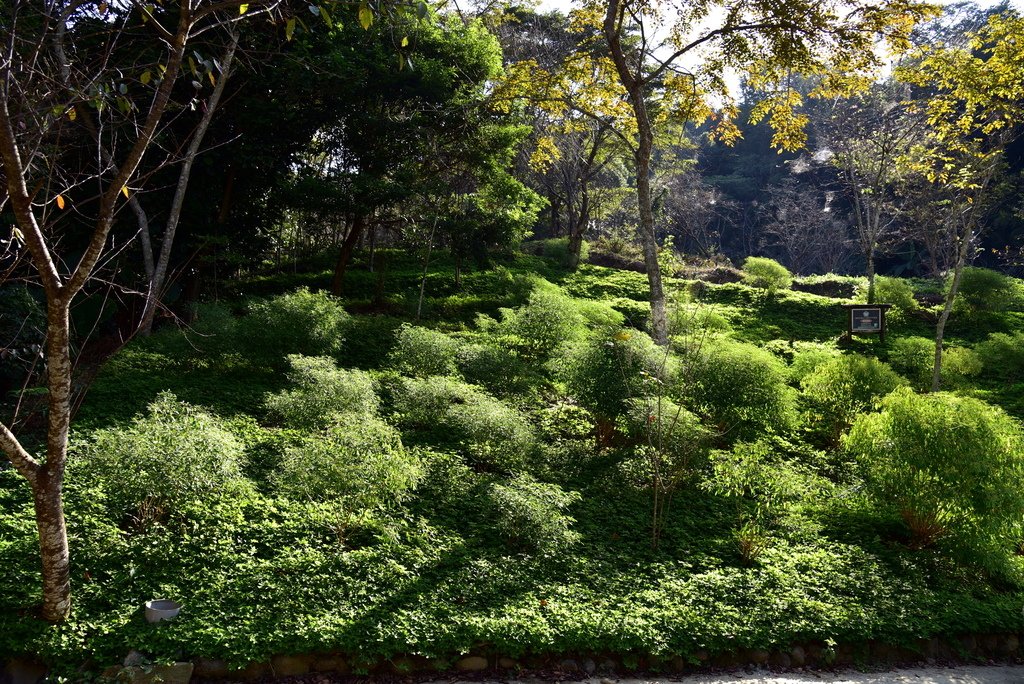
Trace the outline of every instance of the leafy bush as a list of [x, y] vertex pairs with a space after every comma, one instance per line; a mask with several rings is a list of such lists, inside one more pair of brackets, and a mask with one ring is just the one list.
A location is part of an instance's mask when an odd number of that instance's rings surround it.
[[650, 395], [658, 381], [666, 381], [671, 375], [672, 361], [667, 351], [658, 347], [646, 334], [631, 329], [608, 329], [594, 337], [571, 348], [557, 366], [559, 374], [566, 383], [570, 392], [581, 404], [606, 421], [612, 421], [627, 411], [627, 403], [630, 399]]
[[806, 405], [810, 427], [821, 432], [832, 442], [838, 442], [841, 433], [850, 425], [857, 414], [871, 409], [877, 400], [898, 388], [907, 384], [905, 380], [884, 363], [872, 358], [852, 354], [838, 357], [822, 364], [801, 381], [802, 397]]
[[981, 401], [942, 393], [919, 395], [902, 388], [881, 401], [882, 412], [859, 416], [845, 441], [847, 450], [858, 459], [864, 470], [866, 493], [877, 503], [897, 512], [912, 531], [911, 545], [919, 548], [942, 540], [977, 557], [988, 569], [997, 570], [1019, 540], [1024, 509], [1024, 449], [1020, 426], [1000, 410]]
[[630, 401], [630, 410], [627, 416], [630, 437], [641, 447], [638, 453], [647, 463], [640, 471], [647, 473], [648, 484], [655, 486], [675, 486], [692, 476], [707, 461], [712, 435], [710, 430], [702, 425], [698, 416], [666, 397], [647, 397]]
[[137, 527], [143, 528], [191, 505], [210, 500], [241, 483], [240, 464], [243, 447], [219, 419], [199, 409], [178, 401], [173, 394], [164, 391], [149, 405], [146, 415], [135, 417], [127, 427], [98, 430], [75, 450], [76, 454], [71, 460], [74, 476], [97, 485], [105, 494], [107, 507], [116, 519], [127, 519]]
[[580, 338], [585, 332], [584, 319], [573, 300], [550, 286], [535, 288], [530, 295], [528, 303], [524, 306], [514, 310], [503, 310], [502, 331], [516, 338], [516, 347], [527, 358], [536, 360], [545, 359], [561, 344]]
[[325, 293], [314, 293], [304, 287], [295, 292], [267, 299], [254, 300], [249, 303], [249, 313], [238, 321], [239, 342], [250, 356], [265, 359], [276, 365], [283, 362], [287, 354], [301, 354], [309, 356], [333, 356], [340, 350], [350, 319], [337, 299]]
[[[569, 240], [566, 236], [561, 238], [554, 238], [537, 241], [539, 245], [540, 252], [544, 257], [552, 259], [562, 266], [567, 266], [570, 260], [569, 247]], [[585, 262], [589, 256], [589, 246], [587, 242], [583, 241], [580, 248], [580, 263]]]
[[439, 443], [459, 446], [479, 469], [513, 472], [524, 467], [534, 455], [538, 446], [533, 429], [518, 411], [470, 385], [440, 377], [432, 377], [425, 379], [404, 378], [395, 398], [395, 409], [399, 419], [404, 425], [419, 429]]
[[[889, 352], [889, 362], [892, 367], [910, 380], [915, 388], [922, 391], [930, 389], [934, 367], [935, 341], [921, 336], [895, 339]], [[947, 347], [943, 351], [943, 364], [941, 370], [941, 380], [943, 384], [955, 386], [963, 384], [965, 379], [979, 374], [983, 366], [982, 357], [968, 348]]]
[[462, 375], [468, 382], [482, 386], [497, 395], [520, 394], [528, 392], [533, 373], [520, 357], [507, 349], [486, 344], [467, 344], [460, 347], [457, 357], [458, 368]]
[[794, 390], [786, 385], [788, 374], [785, 365], [775, 356], [761, 348], [724, 338], [714, 338], [706, 341], [699, 349], [684, 360], [690, 386], [681, 388], [691, 409], [710, 418], [720, 431], [735, 439], [751, 439], [765, 432], [783, 432], [795, 425]]
[[[906, 279], [882, 276], [875, 276], [875, 302], [892, 304], [886, 315], [887, 323], [898, 323], [906, 318], [908, 314], [918, 308], [913, 289], [911, 285]], [[867, 292], [866, 280], [860, 294], [860, 301], [866, 302]]]
[[295, 388], [267, 396], [266, 403], [268, 411], [286, 426], [308, 429], [325, 426], [333, 421], [338, 414], [348, 413], [375, 414], [379, 404], [371, 378], [364, 371], [339, 369], [333, 359], [326, 357], [307, 357], [299, 355], [289, 355], [287, 359], [291, 369], [287, 376]]
[[821, 365], [840, 356], [840, 352], [834, 347], [814, 342], [795, 342], [794, 349], [789, 370], [791, 380], [798, 383]]
[[1010, 382], [1016, 382], [1024, 378], [1024, 332], [1017, 332], [1012, 334], [1000, 333], [995, 333], [991, 335], [984, 341], [976, 345], [975, 349], [982, 362], [986, 374], [1002, 378]]
[[414, 486], [422, 476], [422, 464], [416, 455], [404, 449], [398, 431], [377, 418], [366, 416], [344, 415], [323, 433], [309, 436], [301, 443], [285, 450], [275, 477], [276, 483], [282, 492], [294, 498], [306, 498], [318, 501], [339, 501], [347, 511], [359, 511], [400, 502]]
[[579, 540], [579, 535], [571, 530], [574, 519], [565, 514], [566, 509], [581, 499], [577, 492], [566, 492], [556, 485], [538, 482], [527, 475], [520, 475], [505, 483], [495, 483], [490, 486], [489, 495], [498, 533], [512, 545], [525, 549], [546, 552], [562, 551]]
[[443, 333], [423, 327], [404, 324], [396, 332], [396, 343], [390, 355], [390, 365], [401, 373], [418, 377], [457, 375], [456, 358], [460, 343]]
[[780, 290], [787, 290], [791, 288], [793, 280], [791, 272], [778, 262], [770, 258], [750, 256], [745, 259], [742, 269], [744, 273], [743, 282], [752, 287], [763, 290], [770, 296]]
[[[983, 312], [1002, 311], [1016, 304], [1021, 295], [1016, 280], [995, 270], [975, 267], [964, 267], [954, 305], [956, 310], [969, 315]], [[946, 284], [946, 293], [951, 286], [953, 274], [949, 275]]]
[[709, 305], [689, 303], [691, 304], [680, 304], [671, 308], [668, 314], [669, 334], [675, 336], [693, 336], [708, 332], [725, 333], [732, 331], [732, 327], [727, 318]]

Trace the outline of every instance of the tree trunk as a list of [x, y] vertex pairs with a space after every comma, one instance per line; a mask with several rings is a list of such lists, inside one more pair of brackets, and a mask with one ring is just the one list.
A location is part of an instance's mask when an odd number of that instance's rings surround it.
[[642, 246], [650, 289], [651, 319], [651, 333], [655, 342], [663, 346], [668, 344], [666, 305], [658, 259], [658, 254], [652, 205], [653, 201], [650, 182], [650, 167], [653, 145], [653, 128], [649, 115], [644, 91], [648, 84], [639, 73], [633, 73], [622, 45], [622, 26], [625, 10], [618, 0], [609, 1], [603, 25], [603, 31], [620, 80], [627, 92], [637, 126], [637, 147], [634, 151], [637, 181], [637, 192], [640, 221], [638, 231]]
[[416, 320], [419, 321], [421, 317], [422, 309], [425, 293], [425, 288], [429, 265], [437, 222], [435, 219], [430, 231], [421, 279], [420, 288], [416, 312]]
[[589, 195], [585, 188], [583, 191], [580, 211], [575, 224], [570, 227], [570, 233], [568, 243], [568, 261], [567, 265], [570, 271], [574, 271], [578, 268], [581, 258], [581, 253], [583, 240], [586, 229], [589, 223], [589, 215], [590, 211], [589, 200]]
[[193, 166], [214, 113], [218, 106], [226, 85], [239, 39], [238, 33], [233, 33], [228, 47], [222, 59], [221, 71], [196, 130], [191, 140], [184, 158], [163, 237], [161, 243], [160, 254], [148, 284], [144, 308], [139, 327], [139, 334], [145, 336], [150, 335], [156, 311], [163, 293], [172, 248]]
[[41, 476], [33, 492], [34, 508], [38, 534], [42, 566], [43, 593], [42, 614], [43, 619], [52, 622], [59, 622], [65, 619], [70, 612], [71, 602], [69, 551], [61, 493], [63, 476], [52, 476], [47, 469]]
[[941, 386], [942, 350], [944, 329], [951, 313], [960, 282], [962, 273], [973, 236], [973, 227], [969, 227], [966, 231], [957, 252], [957, 259], [954, 269], [953, 277], [942, 312], [937, 323], [936, 330], [934, 361], [931, 389], [932, 392], [939, 391]]
[[353, 218], [352, 226], [342, 245], [336, 265], [332, 285], [332, 294], [339, 297], [342, 293], [345, 274], [353, 252], [357, 244], [365, 229], [365, 216], [360, 213], [356, 213]]
[[875, 304], [875, 251], [873, 246], [868, 250], [867, 259], [867, 275], [868, 281], [867, 304]]

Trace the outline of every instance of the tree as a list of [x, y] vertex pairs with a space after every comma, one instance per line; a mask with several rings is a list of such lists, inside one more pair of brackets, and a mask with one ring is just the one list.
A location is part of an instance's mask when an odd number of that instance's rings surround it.
[[769, 189], [769, 203], [766, 208], [770, 217], [765, 226], [765, 234], [772, 240], [768, 245], [781, 250], [785, 255], [790, 268], [799, 275], [820, 271], [828, 273], [836, 271], [847, 255], [848, 229], [846, 223], [834, 215], [826, 198], [822, 199], [814, 189], [801, 188], [797, 180], [791, 178]]
[[894, 199], [902, 167], [899, 161], [920, 138], [921, 118], [907, 111], [904, 101], [906, 96], [896, 84], [875, 85], [869, 90], [851, 97], [835, 99], [820, 131], [821, 141], [826, 146], [832, 162], [839, 169], [841, 182], [851, 199], [857, 240], [866, 264], [868, 283], [867, 302], [875, 303], [875, 287], [876, 255], [882, 240], [895, 228], [900, 209]]
[[948, 235], [956, 249], [953, 273], [936, 329], [932, 390], [940, 389], [944, 329], [953, 307], [964, 268], [972, 254], [987, 211], [994, 197], [997, 175], [1002, 166], [1005, 148], [1017, 135], [1017, 128], [1024, 119], [1024, 46], [1019, 38], [1024, 32], [1024, 18], [1008, 13], [994, 16], [961, 47], [936, 46], [920, 50], [917, 61], [901, 70], [899, 75], [910, 83], [929, 89], [917, 106], [927, 118], [929, 141], [913, 148], [911, 166], [930, 182], [940, 185], [946, 197]]
[[[281, 17], [282, 0], [181, 0], [158, 7], [137, 2], [89, 3], [78, 0], [49, 0], [41, 3], [16, 0], [0, 7], [0, 26], [5, 45], [0, 62], [0, 153], [7, 197], [16, 222], [15, 238], [28, 252], [46, 299], [45, 379], [48, 392], [44, 456], [32, 455], [10, 428], [0, 423], [0, 447], [32, 489], [42, 564], [42, 618], [51, 621], [63, 621], [71, 607], [69, 555], [62, 496], [71, 413], [72, 368], [69, 311], [73, 300], [86, 286], [102, 258], [118, 213], [146, 179], [138, 171], [162, 127], [191, 42], [203, 34], [223, 32], [236, 22], [259, 16]], [[128, 57], [122, 51], [122, 44], [130, 45]]]
[[[772, 94], [755, 106], [750, 117], [756, 122], [767, 118], [776, 130], [775, 143], [783, 149], [802, 145], [806, 116], [795, 112], [802, 99], [790, 80], [794, 74], [822, 75], [822, 85], [815, 94], [839, 93], [863, 86], [863, 75], [879, 63], [873, 46], [880, 35], [897, 48], [903, 48], [915, 20], [928, 14], [929, 8], [907, 1], [864, 3], [786, 1], [779, 3], [705, 1], [694, 4], [663, 5], [634, 0], [589, 0], [578, 14], [581, 22], [598, 22], [632, 113], [636, 144], [634, 150], [640, 223], [639, 228], [651, 291], [652, 331], [657, 342], [667, 344], [664, 292], [657, 264], [658, 249], [652, 209], [651, 164], [656, 127], [669, 114], [698, 122], [711, 116], [713, 99], [726, 100], [717, 134], [728, 139], [738, 134], [730, 119], [735, 113], [726, 80], [728, 70], [744, 72], [754, 88], [772, 88]], [[634, 32], [640, 39], [629, 43], [625, 38]]]

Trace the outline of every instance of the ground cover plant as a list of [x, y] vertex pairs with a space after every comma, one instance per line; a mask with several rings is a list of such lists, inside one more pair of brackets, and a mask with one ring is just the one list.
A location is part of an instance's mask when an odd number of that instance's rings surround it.
[[[623, 302], [644, 303], [647, 282], [641, 274], [589, 265], [567, 272], [554, 257], [508, 256], [497, 269], [464, 272], [458, 289], [441, 254], [420, 320], [414, 320], [420, 263], [394, 255], [389, 297], [403, 305], [370, 312], [358, 287], [344, 300], [324, 294], [326, 271], [299, 289], [261, 279], [236, 299], [199, 307], [192, 328], [169, 327], [131, 343], [104, 366], [76, 418], [67, 494], [77, 607], [68, 622], [52, 627], [32, 616], [38, 585], [30, 492], [10, 469], [0, 469], [0, 564], [9, 569], [0, 583], [0, 655], [37, 654], [67, 676], [84, 679], [136, 649], [158, 660], [207, 657], [239, 666], [283, 653], [344, 652], [358, 672], [376, 659], [415, 654], [449, 663], [460, 654], [613, 653], [690, 659], [745, 648], [777, 648], [808, 641], [885, 641], [909, 645], [926, 636], [1023, 630], [1020, 547], [1020, 405], [1004, 399], [1016, 371], [1013, 340], [1024, 333], [1014, 308], [989, 313], [998, 332], [979, 334], [952, 318], [948, 346], [977, 355], [946, 394], [915, 393], [926, 322], [910, 314], [893, 326], [890, 339], [842, 341], [844, 299], [779, 288], [771, 296], [743, 283], [712, 284], [665, 278], [674, 299], [668, 349], [657, 346]], [[141, 602], [161, 596], [183, 601], [181, 617], [157, 628], [142, 621]]]

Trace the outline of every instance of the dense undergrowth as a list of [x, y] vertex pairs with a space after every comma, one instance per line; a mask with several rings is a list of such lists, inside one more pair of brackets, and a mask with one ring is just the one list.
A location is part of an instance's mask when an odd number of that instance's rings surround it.
[[[694, 656], [745, 647], [877, 639], [903, 645], [931, 635], [1024, 630], [1019, 549], [1023, 509], [1020, 419], [1024, 413], [1024, 320], [1015, 282], [994, 311], [981, 299], [961, 301], [947, 331], [947, 394], [922, 396], [935, 309], [916, 303], [905, 280], [879, 284], [898, 306], [887, 342], [859, 338], [839, 347], [845, 300], [753, 283], [712, 284], [668, 277], [674, 300], [670, 354], [656, 347], [642, 330], [647, 311], [645, 275], [587, 265], [570, 274], [551, 259], [517, 254], [495, 268], [460, 274], [442, 256], [427, 280], [423, 320], [414, 322], [420, 269], [413, 259], [391, 252], [385, 271], [352, 270], [342, 302], [314, 292], [330, 277], [324, 270], [253, 279], [238, 286], [235, 300], [201, 305], [190, 329], [167, 327], [126, 347], [106, 364], [76, 418], [66, 494], [76, 608], [67, 624], [52, 628], [35, 619], [37, 553], [28, 487], [9, 469], [0, 471], [0, 655], [35, 653], [71, 677], [83, 677], [137, 649], [157, 659], [215, 656], [236, 665], [280, 653], [343, 651], [359, 663], [406, 653], [446, 659], [475, 648], [502, 654], [596, 652]], [[178, 620], [154, 628], [142, 620], [141, 603], [162, 596], [186, 605]], [[805, 286], [836, 285], [858, 296], [859, 278], [806, 278]]]

